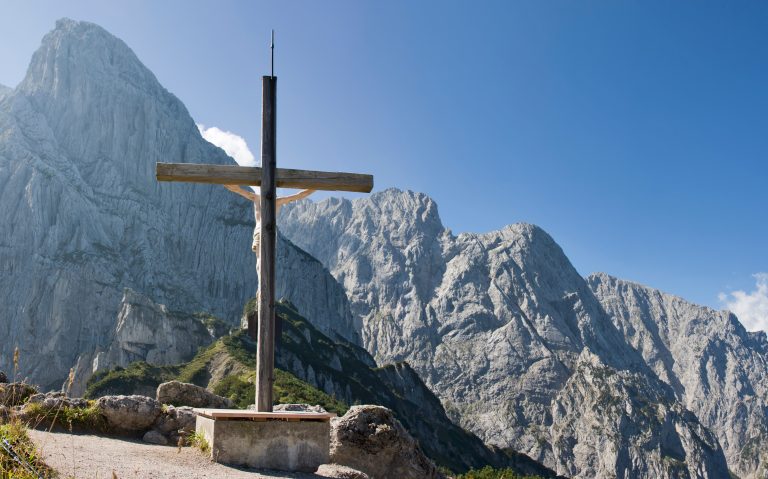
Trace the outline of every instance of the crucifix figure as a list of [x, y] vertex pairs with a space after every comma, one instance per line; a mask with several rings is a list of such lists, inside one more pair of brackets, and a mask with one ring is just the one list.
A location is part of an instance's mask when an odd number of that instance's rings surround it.
[[[261, 226], [261, 200], [260, 196], [252, 191], [246, 190], [237, 185], [224, 185], [225, 188], [253, 202], [254, 207], [255, 225], [252, 244], [252, 250], [256, 255], [256, 269], [259, 273], [261, 263], [260, 258], [261, 248], [260, 250]], [[279, 216], [280, 209], [284, 205], [308, 197], [317, 190], [306, 189], [295, 194], [283, 197], [276, 198], [275, 207], [275, 217]], [[249, 328], [249, 334], [255, 335], [255, 328]], [[260, 283], [257, 292], [257, 299], [261, 291]]]
[[236, 188], [243, 194], [249, 193], [232, 185], [260, 186], [260, 194], [247, 197], [260, 204], [257, 208], [259, 235], [259, 293], [256, 389], [256, 410], [260, 412], [271, 412], [274, 375], [275, 313], [275, 273], [276, 213], [281, 200], [276, 195], [276, 187], [305, 189], [305, 191], [293, 196], [308, 195], [308, 190], [345, 191], [369, 193], [373, 187], [372, 175], [285, 169], [276, 169], [276, 77], [271, 75], [262, 77], [263, 100], [262, 119], [261, 167], [248, 167], [229, 165], [174, 163], [157, 163], [156, 177], [158, 181], [187, 182], [229, 185], [232, 191]]

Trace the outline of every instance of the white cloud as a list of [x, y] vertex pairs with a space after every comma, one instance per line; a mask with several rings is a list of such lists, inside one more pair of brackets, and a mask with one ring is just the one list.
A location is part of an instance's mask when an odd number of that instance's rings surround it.
[[258, 166], [254, 156], [243, 137], [231, 132], [222, 130], [216, 127], [207, 128], [201, 124], [197, 124], [198, 129], [205, 140], [221, 148], [241, 166]]
[[737, 316], [748, 331], [755, 331], [759, 330], [768, 331], [768, 273], [758, 273], [754, 275], [756, 282], [756, 288], [753, 292], [738, 291], [734, 291], [728, 294], [720, 293], [719, 298], [722, 303]]

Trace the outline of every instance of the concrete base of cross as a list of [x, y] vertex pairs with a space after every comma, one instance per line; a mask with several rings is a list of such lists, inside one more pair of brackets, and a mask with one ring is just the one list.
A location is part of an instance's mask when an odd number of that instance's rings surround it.
[[266, 413], [251, 411], [216, 409], [194, 409], [197, 415], [196, 431], [205, 438], [209, 446], [212, 460], [224, 464], [287, 471], [314, 472], [321, 465], [329, 462], [330, 444], [330, 419], [337, 415], [329, 413], [286, 412]]

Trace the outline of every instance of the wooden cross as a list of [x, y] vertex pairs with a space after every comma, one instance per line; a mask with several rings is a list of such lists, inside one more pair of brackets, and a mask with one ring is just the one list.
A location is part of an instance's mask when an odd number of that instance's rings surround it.
[[275, 257], [276, 235], [276, 187], [283, 187], [332, 191], [369, 192], [374, 188], [372, 175], [285, 169], [276, 169], [276, 76], [263, 76], [262, 136], [262, 168], [220, 165], [176, 163], [157, 163], [156, 177], [158, 181], [203, 183], [260, 186], [261, 208], [261, 231], [260, 252], [261, 264], [259, 275], [261, 288], [259, 297], [256, 390], [256, 410], [262, 412], [272, 412], [274, 373], [275, 315]]

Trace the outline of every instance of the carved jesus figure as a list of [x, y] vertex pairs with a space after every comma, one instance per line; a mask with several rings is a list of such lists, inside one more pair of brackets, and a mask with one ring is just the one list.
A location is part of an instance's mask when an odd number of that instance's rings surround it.
[[[261, 196], [252, 191], [248, 191], [237, 185], [223, 185], [229, 190], [253, 202], [255, 218], [255, 226], [253, 235], [252, 250], [256, 255], [256, 264], [257, 272], [260, 272], [261, 261], [260, 254], [261, 218]], [[292, 195], [276, 198], [276, 216], [279, 215], [281, 206], [308, 197], [317, 190], [306, 189]], [[256, 294], [259, 295], [261, 290], [261, 280], [259, 277], [259, 286]]]

